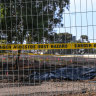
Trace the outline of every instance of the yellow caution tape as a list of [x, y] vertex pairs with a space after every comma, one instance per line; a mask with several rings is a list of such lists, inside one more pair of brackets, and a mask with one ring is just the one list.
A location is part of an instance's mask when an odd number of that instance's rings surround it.
[[0, 46], [0, 50], [43, 50], [56, 49], [89, 49], [96, 48], [96, 43], [58, 43], [56, 44], [1, 44]]

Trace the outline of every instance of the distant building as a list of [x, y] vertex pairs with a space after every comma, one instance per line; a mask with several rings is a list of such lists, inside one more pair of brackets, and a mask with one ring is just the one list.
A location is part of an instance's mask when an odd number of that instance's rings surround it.
[[72, 41], [75, 42], [76, 42], [76, 36], [72, 36]]

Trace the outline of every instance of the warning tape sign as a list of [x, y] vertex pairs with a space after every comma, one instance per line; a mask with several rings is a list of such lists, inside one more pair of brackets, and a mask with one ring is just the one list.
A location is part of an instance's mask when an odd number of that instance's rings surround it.
[[0, 46], [0, 50], [42, 50], [55, 49], [89, 49], [96, 48], [96, 43], [58, 43], [56, 44], [1, 44]]

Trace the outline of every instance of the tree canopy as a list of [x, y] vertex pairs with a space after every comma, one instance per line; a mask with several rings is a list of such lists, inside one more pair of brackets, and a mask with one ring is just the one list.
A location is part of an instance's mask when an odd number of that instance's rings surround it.
[[84, 42], [84, 38], [87, 42], [88, 40], [88, 36], [86, 35], [81, 35], [82, 42]]
[[2, 32], [8, 36], [7, 38], [8, 42], [12, 43], [13, 39], [14, 39], [22, 44], [24, 40], [25, 39], [27, 34], [28, 34], [33, 38], [30, 40], [39, 42], [42, 38], [42, 37], [46, 37], [48, 38], [52, 32], [53, 28], [58, 24], [61, 24], [62, 19], [62, 15], [64, 11], [64, 7], [68, 8], [69, 2], [69, 0], [37, 0], [0, 0], [0, 8], [1, 6], [0, 12], [2, 15], [0, 17], [2, 17], [1, 22], [0, 28]]
[[58, 34], [58, 38], [59, 40], [58, 41], [63, 43], [67, 43], [71, 41], [72, 41], [72, 34], [65, 32], [67, 33], [60, 33]]

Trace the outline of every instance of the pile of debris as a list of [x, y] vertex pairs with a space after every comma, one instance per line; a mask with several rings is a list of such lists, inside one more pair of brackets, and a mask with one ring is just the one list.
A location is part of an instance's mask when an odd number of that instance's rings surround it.
[[67, 80], [86, 80], [93, 79], [96, 75], [96, 68], [89, 68], [85, 67], [87, 68], [82, 67], [78, 67], [66, 66], [67, 67], [57, 69], [52, 71], [49, 70], [49, 72], [38, 72], [34, 71], [33, 73], [26, 77], [25, 81], [32, 81], [30, 82], [39, 81], [44, 81], [52, 79]]

